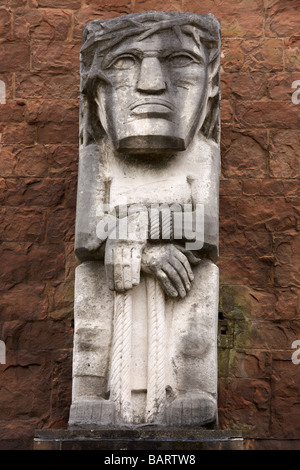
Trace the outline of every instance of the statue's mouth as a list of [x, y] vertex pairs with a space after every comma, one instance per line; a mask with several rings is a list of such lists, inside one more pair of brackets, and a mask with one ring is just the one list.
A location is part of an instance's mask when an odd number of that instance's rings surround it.
[[130, 106], [131, 115], [149, 115], [147, 116], [153, 115], [166, 114], [170, 115], [174, 110], [174, 106], [169, 101], [158, 98], [153, 97], [149, 97], [135, 102]]

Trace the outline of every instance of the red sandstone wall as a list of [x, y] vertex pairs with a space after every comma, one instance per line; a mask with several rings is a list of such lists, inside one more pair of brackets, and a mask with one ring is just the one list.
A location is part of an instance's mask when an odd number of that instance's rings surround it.
[[220, 306], [220, 427], [242, 429], [247, 437], [300, 438], [300, 365], [292, 362], [292, 342], [300, 338], [299, 303], [299, 228], [299, 207], [300, 105], [292, 103], [292, 83], [300, 78], [300, 4], [297, 0], [58, 0], [0, 0], [0, 79], [6, 84], [6, 104], [0, 104], [0, 257], [0, 340], [5, 341], [7, 349], [6, 364], [0, 365], [0, 449], [31, 448], [35, 428], [64, 428], [67, 423], [71, 393], [72, 318], [74, 268], [76, 263], [73, 253], [74, 226], [77, 168], [79, 57], [82, 25], [95, 18], [108, 18], [123, 14], [153, 9], [213, 13], [221, 20], [223, 36], [222, 83], [222, 176], [220, 198], [221, 287]]

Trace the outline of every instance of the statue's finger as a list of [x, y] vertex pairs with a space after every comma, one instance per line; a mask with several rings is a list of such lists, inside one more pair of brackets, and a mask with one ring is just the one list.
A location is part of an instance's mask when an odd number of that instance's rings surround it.
[[[169, 260], [169, 262], [175, 269], [181, 278], [184, 284], [185, 288], [185, 289], [189, 291], [191, 287], [190, 279], [189, 278], [189, 274], [190, 274], [184, 264], [178, 260], [178, 258], [171, 256]], [[189, 268], [189, 263], [188, 266]]]
[[131, 250], [131, 271], [132, 285], [138, 285], [140, 282], [141, 259], [141, 251], [140, 249], [136, 247], [132, 247]]
[[124, 289], [127, 290], [132, 288], [132, 272], [131, 261], [132, 263], [131, 256], [131, 247], [128, 247], [124, 246], [123, 248], [122, 255], [122, 259], [123, 279]]
[[187, 258], [181, 251], [177, 250], [175, 256], [183, 265], [186, 271], [190, 281], [193, 281], [194, 277], [190, 264]]
[[179, 245], [176, 245], [176, 247], [180, 252], [184, 254], [190, 263], [194, 265], [199, 263], [201, 260], [202, 259], [197, 257], [191, 252], [193, 251], [188, 250], [183, 247]]
[[178, 296], [178, 292], [177, 291], [169, 279], [167, 275], [162, 269], [154, 267], [150, 268], [154, 275], [160, 283], [160, 284], [162, 288], [168, 296], [174, 298]]
[[182, 298], [186, 296], [186, 290], [181, 278], [173, 266], [168, 263], [165, 263], [162, 267], [162, 269], [168, 276], [170, 280], [171, 280], [179, 294]]
[[114, 248], [114, 280], [115, 290], [118, 292], [123, 292], [124, 290], [123, 266], [123, 248], [122, 246], [118, 246]]

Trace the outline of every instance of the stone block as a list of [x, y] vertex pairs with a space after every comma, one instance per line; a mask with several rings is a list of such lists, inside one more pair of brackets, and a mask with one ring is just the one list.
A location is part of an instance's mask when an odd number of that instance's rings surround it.
[[30, 53], [28, 44], [21, 41], [13, 41], [13, 42], [0, 43], [0, 51], [1, 57], [0, 72], [8, 72], [25, 71], [29, 70]]

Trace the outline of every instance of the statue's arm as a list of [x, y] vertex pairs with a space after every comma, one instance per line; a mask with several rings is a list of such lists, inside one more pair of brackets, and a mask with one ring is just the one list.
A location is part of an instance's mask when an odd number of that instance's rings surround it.
[[76, 210], [75, 241], [75, 254], [81, 261], [98, 259], [103, 261], [105, 248], [105, 242], [99, 239], [96, 232], [97, 225], [103, 216], [103, 210], [107, 197], [107, 185], [104, 178], [100, 176], [103, 172], [102, 164], [99, 155], [98, 147], [95, 145], [89, 145], [80, 151], [78, 174], [77, 201]]

